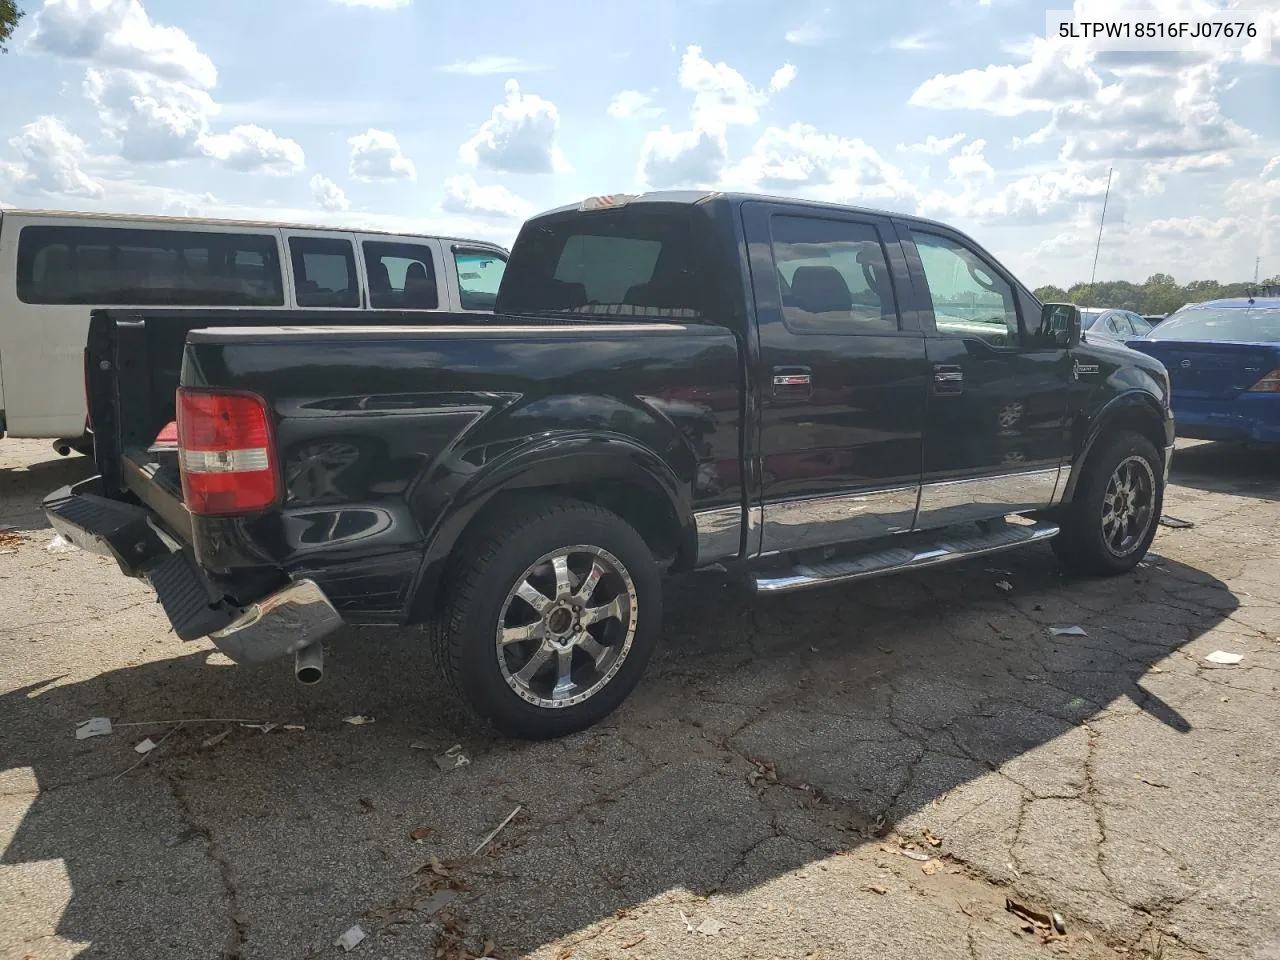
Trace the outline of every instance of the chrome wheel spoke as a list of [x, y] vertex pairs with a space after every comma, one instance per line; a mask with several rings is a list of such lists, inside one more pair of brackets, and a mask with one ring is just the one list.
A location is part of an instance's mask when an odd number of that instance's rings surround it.
[[539, 614], [544, 614], [554, 601], [542, 593], [526, 578], [520, 584], [516, 591], [516, 595], [526, 602]]
[[555, 573], [556, 585], [555, 599], [562, 599], [570, 596], [571, 584], [571, 576], [567, 556], [562, 555], [554, 557], [552, 564]]
[[555, 684], [551, 692], [552, 698], [561, 698], [569, 696], [573, 691], [575, 685], [571, 677], [573, 646], [557, 651], [558, 658]]
[[597, 668], [601, 667], [603, 661], [609, 652], [609, 648], [602, 645], [588, 634], [585, 639], [581, 640], [578, 645], [587, 655], [591, 657]]
[[585, 576], [573, 598], [577, 602], [584, 605], [591, 597], [605, 571], [600, 562], [595, 560], [589, 573]]
[[505, 627], [501, 630], [500, 639], [501, 645], [505, 645], [534, 639], [543, 639], [545, 635], [545, 624], [540, 620], [527, 625], [511, 627]]
[[551, 658], [554, 652], [549, 644], [544, 643], [530, 658], [528, 662], [516, 673], [511, 676], [527, 686], [533, 678]]
[[610, 619], [617, 619], [621, 621], [623, 617], [622, 597], [621, 595], [607, 604], [600, 606], [584, 609], [582, 620], [583, 625], [592, 625]]

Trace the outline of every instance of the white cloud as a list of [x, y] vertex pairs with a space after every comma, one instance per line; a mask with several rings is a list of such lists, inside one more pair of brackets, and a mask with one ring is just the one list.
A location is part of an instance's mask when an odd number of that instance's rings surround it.
[[1088, 54], [1082, 49], [1038, 38], [1033, 42], [1028, 61], [1019, 65], [990, 65], [984, 68], [966, 70], [956, 74], [938, 74], [921, 84], [907, 101], [912, 105], [944, 109], [977, 109], [1000, 116], [1014, 116], [1033, 111], [1050, 111], [1059, 102], [1092, 99], [1102, 87], [1102, 81], [1088, 65]]
[[894, 49], [907, 52], [915, 52], [928, 51], [940, 49], [942, 45], [933, 30], [923, 30], [904, 36], [895, 38], [890, 41], [890, 46]]
[[650, 119], [659, 116], [663, 113], [662, 108], [655, 106], [651, 96], [634, 90], [623, 90], [613, 97], [607, 109], [608, 115], [618, 119], [625, 119], [635, 117]]
[[9, 174], [22, 185], [53, 194], [96, 199], [105, 196], [102, 184], [84, 172], [80, 164], [88, 158], [87, 147], [81, 138], [68, 130], [57, 117], [43, 116], [26, 125], [8, 142], [21, 160], [21, 165], [7, 165]]
[[536, 72], [546, 69], [542, 66], [510, 56], [486, 55], [466, 61], [458, 61], [438, 68], [443, 72], [475, 76]]
[[198, 88], [209, 89], [216, 83], [217, 73], [213, 63], [180, 28], [153, 23], [139, 0], [45, 0], [45, 5], [33, 16], [33, 30], [27, 42], [29, 48], [67, 58], [142, 72]]
[[200, 155], [199, 142], [208, 132], [209, 118], [218, 109], [209, 94], [203, 90], [130, 70], [90, 67], [86, 72], [82, 91], [96, 107], [105, 130], [119, 142], [121, 157], [134, 162], [162, 162]]
[[[759, 121], [759, 111], [769, 100], [769, 91], [756, 88], [737, 71], [724, 62], [713, 63], [703, 57], [700, 46], [690, 45], [685, 49], [678, 76], [680, 86], [694, 94], [692, 113], [693, 124], [696, 130], [721, 131], [731, 125], [752, 125]], [[795, 76], [795, 68], [785, 65], [773, 74], [773, 80], [786, 80], [776, 90], [788, 85]]]
[[797, 27], [785, 33], [784, 38], [788, 43], [801, 46], [817, 46], [836, 36], [829, 24], [831, 9], [826, 8], [809, 17]]
[[1016, 178], [992, 194], [981, 193], [973, 186], [957, 194], [934, 191], [921, 198], [920, 212], [943, 219], [966, 219], [985, 223], [1018, 224], [1043, 224], [1061, 221], [1078, 212], [1082, 204], [1102, 201], [1108, 181], [1106, 170], [1086, 169], [1075, 163]]
[[394, 10], [406, 8], [411, 5], [412, 0], [334, 0], [341, 5], [351, 7], [361, 7], [382, 10]]
[[340, 212], [347, 211], [350, 207], [350, 202], [345, 193], [337, 183], [317, 173], [311, 177], [309, 184], [316, 203], [321, 209], [331, 212]]
[[907, 152], [916, 152], [934, 155], [943, 155], [949, 152], [952, 148], [966, 139], [967, 135], [963, 133], [958, 133], [948, 137], [940, 138], [931, 134], [926, 136], [925, 142], [914, 144], [898, 144], [897, 150]]
[[1200, 216], [1153, 220], [1145, 226], [1144, 232], [1153, 237], [1183, 240], [1222, 240], [1235, 234], [1242, 228], [1237, 218], [1226, 217], [1211, 219]]
[[796, 123], [786, 128], [769, 127], [755, 143], [750, 154], [725, 174], [726, 181], [753, 189], [788, 192], [803, 189], [806, 196], [833, 202], [889, 202], [901, 207], [913, 207], [916, 190], [897, 168], [883, 159], [877, 151], [862, 140], [823, 133], [808, 124]]
[[517, 196], [503, 185], [480, 186], [470, 175], [453, 176], [445, 181], [445, 194], [441, 204], [442, 211], [463, 215], [473, 215], [490, 218], [524, 220], [532, 213], [532, 204]]
[[459, 156], [467, 164], [500, 171], [523, 173], [569, 173], [573, 170], [555, 141], [561, 121], [555, 103], [533, 94], [522, 94], [518, 82], [512, 79], [505, 83], [506, 101], [494, 107], [489, 119], [483, 123], [477, 132], [460, 147]]
[[348, 139], [351, 149], [349, 172], [354, 179], [366, 181], [416, 180], [416, 169], [413, 163], [405, 156], [395, 134], [370, 127], [365, 133], [353, 136]]
[[798, 69], [794, 64], [786, 63], [775, 71], [770, 80], [769, 87], [769, 91], [776, 92], [786, 89], [794, 80], [798, 73]]
[[647, 185], [655, 188], [710, 186], [718, 182], [727, 162], [727, 146], [723, 133], [700, 130], [676, 132], [666, 125], [659, 130], [650, 132], [643, 143], [638, 173], [639, 179]]
[[961, 181], [976, 179], [993, 179], [996, 173], [984, 156], [986, 141], [982, 139], [977, 139], [961, 147], [958, 153], [949, 159], [948, 166], [952, 178]]
[[243, 172], [263, 172], [281, 176], [293, 174], [305, 167], [305, 154], [297, 142], [256, 125], [236, 125], [228, 133], [205, 136], [199, 143], [201, 150], [231, 169]]

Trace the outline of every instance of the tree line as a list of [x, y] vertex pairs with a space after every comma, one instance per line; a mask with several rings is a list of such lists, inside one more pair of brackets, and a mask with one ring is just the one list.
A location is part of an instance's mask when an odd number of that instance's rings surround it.
[[[1249, 282], [1223, 284], [1212, 280], [1197, 280], [1181, 286], [1168, 274], [1156, 273], [1140, 285], [1127, 281], [1079, 282], [1065, 290], [1054, 285], [1047, 285], [1037, 288], [1034, 293], [1041, 302], [1062, 302], [1073, 303], [1081, 307], [1100, 307], [1129, 310], [1142, 315], [1166, 315], [1186, 304], [1218, 299], [1246, 296], [1256, 286]], [[1280, 286], [1280, 275], [1257, 284], [1257, 287]]]

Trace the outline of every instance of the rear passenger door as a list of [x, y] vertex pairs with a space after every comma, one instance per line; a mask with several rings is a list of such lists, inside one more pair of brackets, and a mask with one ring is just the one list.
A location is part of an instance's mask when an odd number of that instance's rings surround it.
[[763, 514], [760, 552], [782, 552], [889, 535], [912, 529], [920, 480], [928, 366], [923, 339], [913, 312], [899, 310], [910, 281], [893, 226], [887, 219], [816, 207], [750, 202], [743, 206], [759, 335], [760, 432], [758, 444]]
[[328, 231], [285, 230], [284, 234], [286, 246], [286, 261], [290, 268], [292, 297], [295, 306], [302, 309], [359, 310], [367, 306], [362, 284], [362, 270], [358, 262], [353, 235]]
[[438, 240], [428, 238], [404, 238], [381, 235], [358, 235], [357, 239], [366, 280], [367, 306], [375, 310], [444, 310], [450, 307]]

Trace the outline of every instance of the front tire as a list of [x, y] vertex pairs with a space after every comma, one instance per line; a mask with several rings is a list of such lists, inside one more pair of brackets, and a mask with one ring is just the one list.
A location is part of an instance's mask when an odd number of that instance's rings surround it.
[[526, 739], [547, 739], [586, 729], [612, 712], [637, 685], [654, 647], [661, 621], [661, 583], [658, 568], [642, 537], [618, 516], [590, 503], [559, 498], [517, 501], [489, 518], [480, 532], [467, 538], [444, 588], [445, 604], [431, 627], [433, 656], [450, 686], [474, 712], [491, 722], [501, 733]]
[[1051, 543], [1062, 565], [1071, 572], [1097, 576], [1116, 576], [1132, 570], [1145, 556], [1156, 533], [1163, 502], [1162, 463], [1154, 445], [1140, 434], [1125, 431], [1103, 440], [1100, 447], [1086, 461], [1072, 501], [1065, 509], [1061, 522], [1062, 532]]

